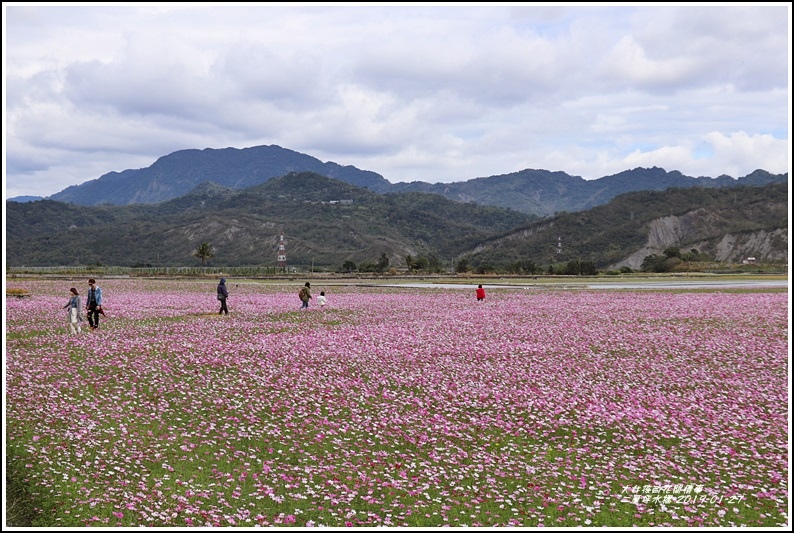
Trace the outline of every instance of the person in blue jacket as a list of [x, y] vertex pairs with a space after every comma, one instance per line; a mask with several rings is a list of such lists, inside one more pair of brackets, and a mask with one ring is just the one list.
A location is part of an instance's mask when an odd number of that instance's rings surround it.
[[100, 287], [96, 285], [96, 280], [92, 278], [88, 280], [90, 288], [86, 300], [86, 304], [87, 316], [89, 324], [92, 329], [99, 329], [99, 315], [104, 313], [102, 309], [102, 291]]

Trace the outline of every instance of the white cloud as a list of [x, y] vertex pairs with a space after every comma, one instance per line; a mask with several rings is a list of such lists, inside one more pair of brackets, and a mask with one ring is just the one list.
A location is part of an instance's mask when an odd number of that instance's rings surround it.
[[714, 156], [730, 168], [733, 168], [733, 176], [744, 175], [758, 169], [787, 169], [790, 165], [789, 153], [790, 147], [790, 142], [776, 139], [771, 134], [757, 134], [749, 135], [744, 131], [734, 132], [727, 136], [717, 131], [708, 133], [703, 139], [713, 147]]
[[669, 86], [677, 86], [690, 80], [697, 73], [699, 65], [695, 57], [689, 56], [682, 56], [666, 59], [654, 60], [648, 57], [645, 50], [630, 36], [626, 36], [619, 41], [610, 54], [604, 61], [605, 75], [626, 81], [630, 86], [641, 88], [661, 88]]
[[225, 5], [183, 4], [49, 6], [4, 4], [4, 36], [6, 195], [49, 195], [109, 172], [145, 166], [178, 149], [275, 144], [316, 157], [377, 172], [391, 181], [457, 181], [539, 167], [592, 179], [640, 166], [656, 166], [690, 175], [743, 175], [759, 168], [778, 173], [788, 172], [790, 161], [790, 5], [621, 6], [329, 5]]

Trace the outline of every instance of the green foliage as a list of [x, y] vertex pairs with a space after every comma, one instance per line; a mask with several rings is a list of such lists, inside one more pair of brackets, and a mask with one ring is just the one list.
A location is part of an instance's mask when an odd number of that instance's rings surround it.
[[36, 505], [38, 497], [31, 495], [25, 480], [25, 471], [27, 470], [21, 462], [13, 459], [7, 455], [5, 459], [5, 484], [6, 500], [5, 523], [10, 527], [28, 527], [32, 526], [37, 517]]
[[524, 260], [519, 260], [507, 266], [507, 271], [513, 274], [523, 275], [532, 275], [541, 273], [542, 269], [531, 260], [522, 259]]
[[702, 253], [693, 247], [689, 252], [682, 253], [679, 257], [685, 262], [704, 262], [711, 261], [711, 258], [706, 254]]
[[388, 268], [390, 259], [389, 261], [388, 255], [384, 251], [381, 255], [376, 265], [376, 271], [380, 273], [384, 272]]
[[594, 276], [597, 272], [595, 265], [592, 261], [570, 260], [565, 266], [563, 273], [566, 275], [577, 275]]
[[426, 259], [425, 269], [432, 273], [440, 273], [444, 271], [444, 268], [441, 260], [439, 256], [435, 254], [431, 253]]
[[469, 271], [469, 262], [467, 258], [463, 258], [458, 261], [458, 262], [456, 266], [456, 272], [459, 273], [465, 273]]
[[365, 262], [360, 263], [358, 269], [359, 272], [377, 272], [377, 265], [374, 263], [365, 261]]
[[435, 254], [430, 254], [429, 257], [422, 255], [415, 258], [410, 255], [405, 257], [406, 265], [410, 272], [419, 271], [431, 273], [440, 273], [445, 271], [440, 258]]
[[203, 267], [206, 260], [213, 257], [215, 255], [209, 243], [207, 242], [202, 242], [193, 254], [193, 256], [199, 258], [201, 261]]
[[482, 274], [480, 275], [495, 273], [498, 269], [493, 265], [488, 263], [484, 263], [477, 266], [475, 270], [477, 274]]
[[670, 272], [674, 270], [676, 266], [682, 262], [680, 257], [674, 256], [653, 254], [645, 257], [641, 266], [641, 270], [644, 272], [654, 272], [659, 273]]

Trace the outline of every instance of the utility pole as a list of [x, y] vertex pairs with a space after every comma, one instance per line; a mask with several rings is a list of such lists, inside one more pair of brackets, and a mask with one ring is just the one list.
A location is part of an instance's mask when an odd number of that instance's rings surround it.
[[283, 232], [281, 229], [278, 248], [277, 259], [277, 264], [285, 273], [286, 269], [286, 259], [285, 242]]

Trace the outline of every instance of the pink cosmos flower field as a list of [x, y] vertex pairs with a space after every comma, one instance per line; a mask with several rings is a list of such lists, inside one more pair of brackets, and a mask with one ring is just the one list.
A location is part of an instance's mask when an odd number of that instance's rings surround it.
[[99, 330], [69, 336], [65, 309], [73, 285], [85, 296], [85, 282], [8, 280], [7, 287], [30, 290], [32, 297], [6, 299], [6, 436], [7, 476], [21, 492], [32, 526], [320, 526], [724, 526], [786, 527], [788, 522], [788, 294], [784, 290], [621, 291], [489, 289], [486, 301], [477, 303], [473, 290], [326, 286], [314, 283], [313, 294], [325, 289], [329, 305], [301, 310], [295, 286], [230, 280], [229, 316], [218, 316], [214, 281], [100, 280], [106, 311]]

